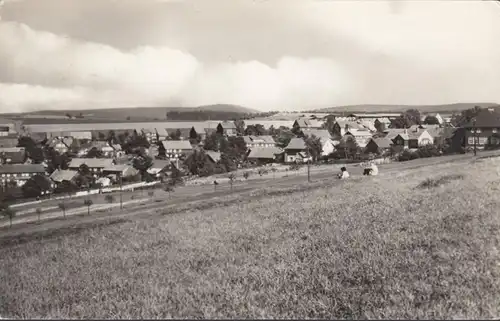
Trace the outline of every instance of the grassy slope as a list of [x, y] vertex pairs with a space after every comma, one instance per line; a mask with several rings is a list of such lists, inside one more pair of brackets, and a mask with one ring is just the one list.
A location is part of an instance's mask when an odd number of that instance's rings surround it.
[[[498, 245], [500, 221], [496, 212], [500, 202], [497, 197], [500, 178], [499, 161], [485, 160], [475, 165], [449, 164], [369, 178], [361, 178], [318, 189], [295, 188], [295, 192], [253, 197], [253, 201], [238, 203], [218, 208], [190, 211], [89, 229], [80, 232], [17, 245], [4, 245], [0, 252], [0, 273], [3, 289], [0, 293], [0, 316], [60, 318], [64, 317], [83, 318], [249, 317], [410, 318], [486, 318], [500, 315], [500, 294]], [[427, 179], [449, 174], [463, 174], [435, 188]], [[423, 181], [431, 188], [415, 188]]]

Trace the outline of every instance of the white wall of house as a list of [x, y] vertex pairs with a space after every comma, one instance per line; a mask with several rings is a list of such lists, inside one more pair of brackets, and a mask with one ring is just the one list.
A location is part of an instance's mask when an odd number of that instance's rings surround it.
[[334, 152], [335, 148], [333, 142], [330, 140], [328, 140], [324, 142], [322, 148], [322, 156], [326, 156]]
[[418, 146], [422, 146], [434, 143], [434, 138], [426, 131], [425, 131], [419, 136], [418, 141]]

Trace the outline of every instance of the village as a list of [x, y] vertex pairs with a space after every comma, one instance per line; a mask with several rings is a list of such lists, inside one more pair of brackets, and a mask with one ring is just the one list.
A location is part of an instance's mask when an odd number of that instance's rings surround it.
[[[475, 108], [475, 118], [467, 116], [469, 111], [462, 112], [460, 128], [453, 119], [458, 116], [434, 114], [421, 115], [415, 110], [402, 113], [379, 113], [375, 114], [357, 113], [344, 116], [329, 114], [299, 114], [295, 120], [280, 120], [258, 119], [227, 121], [185, 122], [174, 123], [178, 127], [168, 128], [161, 127], [163, 123], [151, 122], [140, 128], [122, 129], [134, 123], [99, 124], [99, 130], [92, 129], [96, 124], [82, 123], [77, 130], [50, 132], [41, 125], [25, 125], [21, 122], [5, 119], [1, 120], [0, 146], [2, 194], [2, 204], [11, 204], [34, 199], [49, 198], [56, 194], [73, 194], [91, 190], [104, 191], [108, 188], [130, 184], [147, 183], [177, 184], [184, 179], [230, 173], [240, 169], [261, 167], [260, 173], [265, 172], [269, 166], [280, 164], [295, 166], [322, 163], [354, 163], [383, 158], [398, 161], [456, 153], [465, 153], [472, 148], [493, 148], [500, 142], [496, 135], [500, 127], [496, 110]], [[65, 129], [77, 127], [72, 124]]]

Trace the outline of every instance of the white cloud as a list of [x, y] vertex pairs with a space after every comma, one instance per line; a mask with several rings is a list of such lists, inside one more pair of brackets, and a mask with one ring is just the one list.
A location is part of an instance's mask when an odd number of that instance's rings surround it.
[[[5, 22], [0, 24], [0, 79], [8, 83], [21, 83], [65, 89], [42, 89], [38, 87], [23, 87], [25, 91], [34, 93], [26, 96], [26, 105], [32, 105], [34, 99], [38, 99], [40, 105], [52, 103], [60, 93], [57, 106], [67, 106], [83, 100], [113, 107], [122, 104], [161, 105], [173, 100], [189, 104], [233, 103], [258, 108], [297, 108], [307, 104], [329, 104], [342, 87], [346, 77], [334, 62], [324, 59], [301, 59], [289, 57], [282, 58], [275, 68], [256, 62], [239, 62], [232, 64], [218, 64], [206, 66], [189, 54], [168, 48], [140, 47], [128, 52], [124, 52], [112, 47], [96, 43], [82, 42], [45, 32], [36, 31], [23, 24]], [[3, 88], [3, 107], [16, 104], [22, 109], [25, 104], [17, 86]], [[110, 92], [117, 93], [116, 98]], [[85, 97], [89, 93], [94, 97]]]
[[[34, 0], [5, 6], [6, 22], [0, 22], [0, 80], [1, 86], [0, 111], [40, 108], [104, 107], [168, 105], [174, 101], [187, 106], [216, 103], [233, 103], [261, 109], [292, 109], [361, 103], [426, 104], [465, 101], [500, 101], [500, 38], [500, 6], [484, 1], [404, 1], [395, 6], [381, 1], [266, 1], [260, 2], [215, 0], [210, 2], [181, 0], [185, 5], [155, 4], [139, 0], [116, 0], [119, 5], [103, 0], [44, 0], [44, 6]], [[62, 36], [61, 29], [73, 36]], [[25, 24], [10, 21], [27, 21]]]

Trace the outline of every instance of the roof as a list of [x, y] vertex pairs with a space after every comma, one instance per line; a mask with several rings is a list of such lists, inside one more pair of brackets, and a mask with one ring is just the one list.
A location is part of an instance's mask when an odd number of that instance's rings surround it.
[[205, 151], [206, 155], [212, 159], [212, 161], [217, 162], [221, 159], [221, 154], [220, 152], [210, 151]]
[[4, 165], [0, 165], [0, 173], [45, 173], [45, 168], [40, 164], [6, 164]]
[[404, 129], [387, 129], [383, 132], [387, 133], [385, 137], [392, 140], [393, 139], [398, 135], [404, 133]]
[[339, 121], [341, 120], [337, 121], [336, 122], [342, 130], [343, 129], [344, 129], [347, 124], [348, 126], [348, 128], [351, 129], [364, 129], [364, 126], [354, 121]]
[[156, 133], [161, 137], [166, 137], [168, 136], [168, 132], [166, 128], [156, 128]]
[[167, 150], [173, 149], [188, 150], [192, 150], [193, 148], [191, 144], [188, 140], [165, 140], [167, 141], [162, 141], [163, 147]]
[[50, 179], [51, 179], [56, 182], [61, 182], [66, 180], [67, 181], [71, 181], [78, 173], [77, 171], [71, 170], [56, 170], [50, 175]]
[[248, 136], [243, 136], [243, 139], [245, 143], [264, 143], [275, 144], [275, 141], [273, 137], [269, 135], [258, 136], [252, 135], [246, 135]]
[[70, 168], [79, 168], [82, 164], [86, 164], [89, 168], [103, 168], [108, 167], [113, 165], [113, 161], [112, 159], [104, 158], [73, 158], [68, 166]]
[[236, 129], [236, 124], [235, 126], [234, 122], [230, 121], [224, 121], [219, 124], [221, 125], [223, 129]]
[[350, 116], [358, 118], [376, 118], [387, 117], [385, 118], [399, 117], [400, 115], [400, 113], [375, 113], [371, 114], [367, 113], [354, 113], [356, 114], [351, 114]]
[[[493, 109], [492, 110], [486, 109], [481, 109], [475, 118], [476, 122], [475, 121], [475, 126], [481, 128], [500, 128], [500, 113]], [[472, 120], [471, 121], [467, 123], [462, 127], [469, 128], [473, 128], [474, 124]]]
[[397, 137], [394, 138], [397, 138], [398, 136], [404, 139], [405, 141], [410, 139], [409, 135], [408, 134], [403, 132], [404, 133], [401, 133], [395, 136]]
[[2, 152], [8, 153], [12, 153], [25, 152], [25, 148], [23, 147], [0, 147], [0, 153], [4, 153]]
[[151, 169], [162, 169], [166, 167], [171, 166], [171, 162], [168, 160], [162, 160], [156, 159], [154, 160], [153, 161], [153, 166], [152, 164]]
[[292, 149], [296, 149], [301, 150], [306, 149], [306, 145], [304, 139], [300, 138], [292, 138], [289, 143], [285, 148], [285, 150]]
[[303, 130], [303, 134], [307, 136], [316, 136], [317, 138], [326, 139], [330, 139], [331, 137], [331, 135], [328, 130], [324, 129], [308, 129], [304, 131]]
[[76, 132], [71, 132], [71, 136], [75, 139], [86, 139], [90, 140], [92, 137], [92, 135], [90, 131], [74, 131]]
[[316, 120], [305, 118], [300, 118], [295, 121], [300, 128], [317, 128], [321, 127], [322, 122]]
[[133, 166], [126, 164], [120, 164], [116, 165], [112, 165], [104, 168], [103, 171], [111, 172], [115, 172], [122, 173], [129, 172], [127, 176], [132, 176], [138, 173], [138, 172]]
[[195, 124], [190, 128], [194, 128], [194, 130], [195, 130], [197, 134], [205, 134], [205, 127], [207, 127], [203, 124]]
[[255, 158], [255, 159], [259, 158], [270, 159], [274, 159], [276, 154], [280, 154], [284, 151], [276, 147], [272, 147], [270, 148], [252, 148], [249, 153], [247, 157], [250, 158]]
[[346, 134], [347, 135], [349, 134], [355, 137], [361, 137], [372, 136], [372, 133], [370, 131], [366, 130], [361, 130], [351, 129], [347, 131]]
[[0, 147], [16, 147], [18, 143], [18, 141], [17, 137], [0, 137]]
[[373, 138], [370, 140], [378, 146], [376, 147], [383, 148], [390, 148], [392, 144], [392, 141], [389, 139], [385, 137], [381, 138]]

